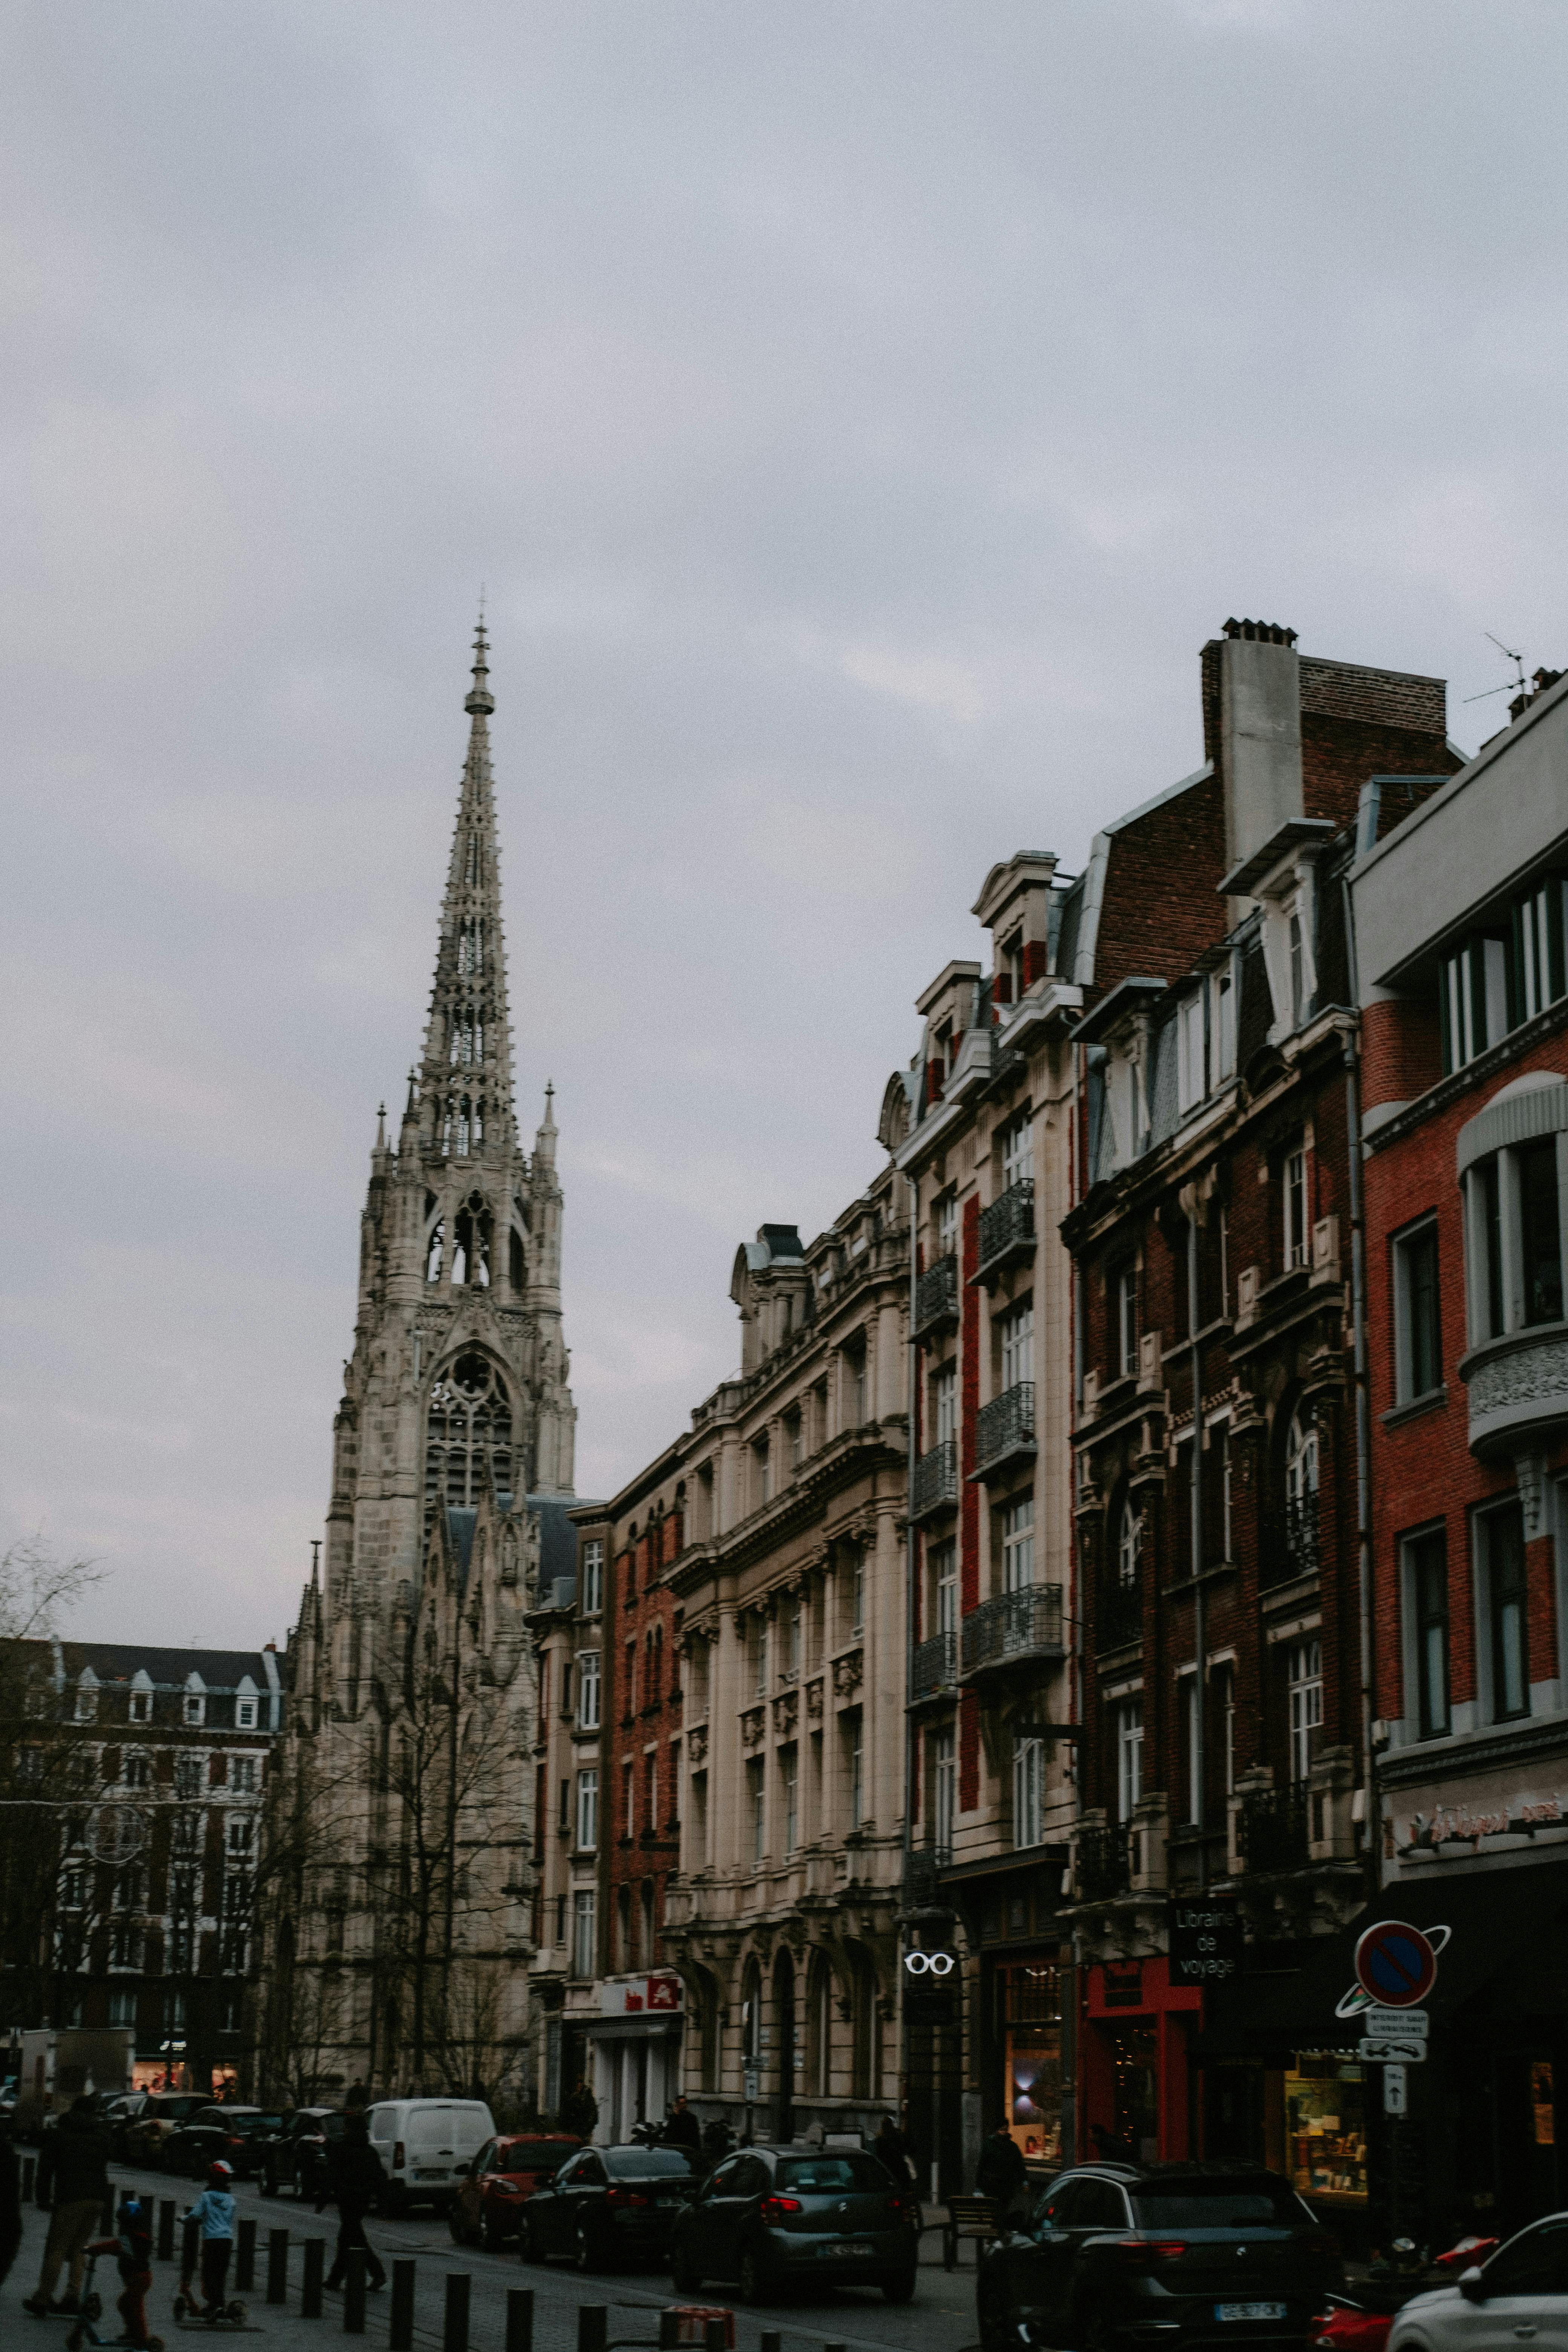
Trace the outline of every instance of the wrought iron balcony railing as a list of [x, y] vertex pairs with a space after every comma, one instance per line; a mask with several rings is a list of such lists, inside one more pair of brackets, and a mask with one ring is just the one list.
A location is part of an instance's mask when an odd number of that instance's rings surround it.
[[1076, 1885], [1079, 1900], [1092, 1902], [1110, 1899], [1130, 1890], [1131, 1857], [1129, 1832], [1123, 1824], [1079, 1829], [1076, 1848]]
[[1282, 1872], [1304, 1866], [1309, 1859], [1309, 1790], [1304, 1784], [1289, 1784], [1283, 1788], [1250, 1790], [1242, 1797], [1237, 1822], [1237, 1842], [1244, 1866], [1248, 1872]]
[[1036, 1452], [1035, 1383], [1031, 1381], [1019, 1381], [979, 1410], [976, 1422], [976, 1467], [983, 1472], [1023, 1452]]
[[1260, 1564], [1259, 1585], [1264, 1590], [1320, 1573], [1319, 1498], [1315, 1490], [1300, 1496], [1288, 1498], [1277, 1516]]
[[994, 1597], [966, 1616], [963, 1622], [963, 1667], [966, 1675], [1001, 1665], [1030, 1660], [1059, 1658], [1063, 1654], [1062, 1590], [1058, 1584], [1035, 1584]]
[[1116, 1648], [1142, 1638], [1142, 1597], [1141, 1575], [1126, 1581], [1119, 1575], [1108, 1578], [1101, 1589], [1098, 1632], [1100, 1649]]
[[981, 1276], [997, 1269], [1015, 1256], [1032, 1254], [1037, 1241], [1035, 1220], [1035, 1187], [1033, 1178], [1022, 1178], [981, 1213], [978, 1223], [978, 1271]]
[[956, 1681], [956, 1637], [953, 1631], [947, 1629], [916, 1645], [912, 1660], [910, 1696], [911, 1701], [926, 1698], [942, 1690], [953, 1688]]
[[914, 1336], [918, 1337], [958, 1318], [959, 1283], [956, 1255], [951, 1253], [937, 1261], [916, 1280], [914, 1300]]
[[936, 1906], [942, 1900], [941, 1873], [951, 1864], [951, 1849], [947, 1844], [931, 1843], [910, 1849], [904, 1857], [903, 1893], [905, 1906], [910, 1908]]
[[913, 1471], [911, 1506], [912, 1516], [918, 1519], [938, 1509], [956, 1504], [958, 1494], [958, 1458], [956, 1440], [948, 1439], [929, 1450], [917, 1460]]

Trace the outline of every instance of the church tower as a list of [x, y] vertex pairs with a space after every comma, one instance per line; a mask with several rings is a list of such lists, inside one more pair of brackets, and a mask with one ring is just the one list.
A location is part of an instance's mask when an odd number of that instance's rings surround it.
[[574, 1424], [560, 1302], [562, 1213], [552, 1088], [530, 1154], [518, 1139], [489, 727], [493, 707], [481, 619], [467, 708], [470, 729], [442, 908], [428, 1019], [395, 1146], [379, 1119], [361, 1230], [357, 1319], [335, 1424], [323, 1577], [313, 1575], [289, 1651], [289, 1726], [268, 1819], [277, 1907], [271, 1925], [259, 2074], [268, 2095], [311, 2104], [361, 2080], [376, 2088], [503, 2089], [530, 2080], [533, 1801], [534, 1661], [526, 1621], [545, 1564], [559, 1559], [573, 1489]]

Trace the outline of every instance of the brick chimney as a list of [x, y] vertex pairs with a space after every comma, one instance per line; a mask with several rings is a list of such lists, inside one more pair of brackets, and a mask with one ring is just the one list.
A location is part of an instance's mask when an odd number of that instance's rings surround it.
[[1294, 631], [1272, 624], [1231, 618], [1221, 635], [1203, 648], [1205, 751], [1220, 775], [1224, 798], [1226, 872], [1234, 870], [1290, 819], [1304, 814], [1300, 662]]

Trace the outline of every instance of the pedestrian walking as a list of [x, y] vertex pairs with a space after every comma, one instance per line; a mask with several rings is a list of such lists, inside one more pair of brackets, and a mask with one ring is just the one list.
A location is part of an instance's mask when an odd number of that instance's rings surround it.
[[581, 2076], [563, 2105], [559, 2115], [563, 2129], [584, 2141], [591, 2140], [598, 2119], [599, 2109], [597, 2100]]
[[990, 2199], [994, 2205], [996, 2223], [1000, 2229], [1028, 2176], [1024, 2158], [1004, 2120], [984, 2143], [976, 2173], [976, 2192]]
[[329, 2290], [338, 2292], [345, 2282], [349, 2252], [358, 2248], [364, 2253], [368, 2286], [376, 2291], [385, 2286], [385, 2269], [364, 2231], [365, 2215], [386, 2185], [380, 2160], [369, 2143], [367, 2116], [358, 2112], [346, 2116], [342, 2137], [329, 2145], [327, 2155], [327, 2181], [324, 2195], [316, 2204], [318, 2212], [328, 2197], [336, 2203], [339, 2215], [339, 2228], [333, 2261], [326, 2284]]
[[22, 2233], [19, 2167], [13, 2141], [7, 2129], [0, 2131], [0, 2282], [8, 2274], [20, 2244]]
[[883, 2116], [872, 2144], [872, 2151], [901, 2189], [918, 2186], [905, 2138], [891, 2115]]
[[694, 2156], [700, 2153], [702, 2142], [701, 2131], [698, 2119], [690, 2110], [684, 2095], [677, 2095], [664, 2127], [662, 2137], [665, 2145], [688, 2148]]
[[195, 2219], [199, 2222], [201, 2305], [191, 2304], [194, 2312], [211, 2320], [219, 2317], [223, 2312], [227, 2273], [232, 2254], [237, 2203], [231, 2189], [232, 2173], [230, 2166], [219, 2159], [210, 2168], [205, 2190], [182, 2218], [185, 2221]]
[[[34, 2316], [78, 2314], [89, 2247], [112, 2199], [107, 2170], [111, 2137], [99, 2117], [92, 2096], [83, 2094], [42, 2137], [36, 2196], [37, 2206], [51, 2215], [37, 2288], [23, 2305]], [[53, 2295], [62, 2267], [68, 2265], [67, 2294], [57, 2302]]]

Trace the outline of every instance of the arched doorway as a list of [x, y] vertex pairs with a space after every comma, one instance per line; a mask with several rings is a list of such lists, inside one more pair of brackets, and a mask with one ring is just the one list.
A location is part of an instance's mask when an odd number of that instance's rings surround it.
[[796, 1986], [795, 1970], [792, 1954], [786, 1946], [776, 1956], [773, 1976], [773, 1999], [777, 2034], [778, 2071], [774, 2127], [776, 2137], [784, 2143], [795, 2136], [795, 2088], [796, 2037], [795, 1995]]

